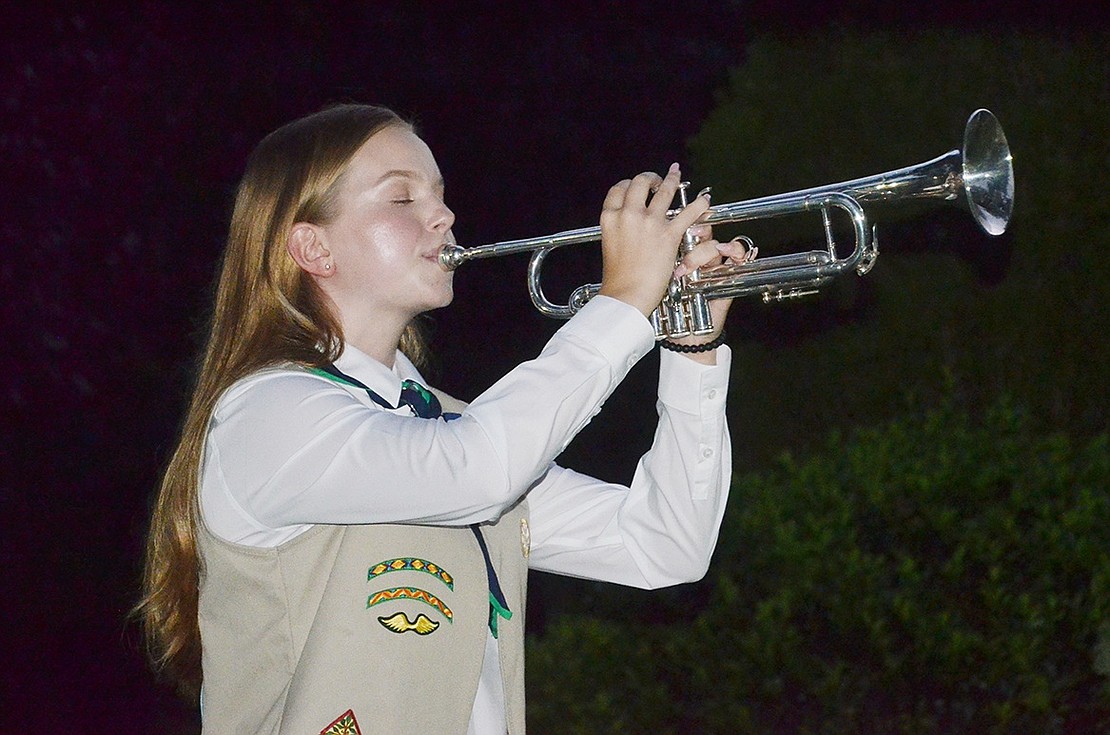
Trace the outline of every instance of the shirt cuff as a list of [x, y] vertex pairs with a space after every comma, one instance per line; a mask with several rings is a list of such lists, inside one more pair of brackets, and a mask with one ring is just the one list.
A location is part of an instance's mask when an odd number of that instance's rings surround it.
[[649, 321], [635, 307], [613, 298], [599, 295], [593, 298], [558, 331], [562, 336], [587, 343], [612, 365], [629, 369], [654, 347], [655, 342], [654, 333]]
[[731, 365], [731, 350], [726, 344], [717, 348], [717, 364], [712, 366], [703, 364], [667, 350], [660, 350], [660, 372], [658, 396], [661, 402], [670, 408], [690, 414], [698, 414], [704, 411], [723, 411], [725, 405]]

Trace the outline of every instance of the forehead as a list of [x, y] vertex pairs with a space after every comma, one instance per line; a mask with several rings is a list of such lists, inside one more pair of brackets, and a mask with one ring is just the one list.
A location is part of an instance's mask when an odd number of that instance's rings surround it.
[[441, 175], [431, 150], [417, 135], [407, 128], [399, 126], [390, 126], [376, 133], [360, 147], [349, 163], [347, 173], [351, 184], [358, 188], [375, 185], [383, 180], [397, 176], [405, 176], [436, 184], [441, 181]]

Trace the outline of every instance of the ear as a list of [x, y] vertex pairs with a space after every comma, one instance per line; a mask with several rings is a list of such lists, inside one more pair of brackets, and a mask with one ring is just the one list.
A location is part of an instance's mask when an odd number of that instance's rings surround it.
[[323, 240], [322, 234], [317, 225], [304, 222], [298, 222], [293, 225], [286, 243], [287, 251], [301, 269], [312, 275], [319, 277], [330, 277], [335, 271], [330, 251]]

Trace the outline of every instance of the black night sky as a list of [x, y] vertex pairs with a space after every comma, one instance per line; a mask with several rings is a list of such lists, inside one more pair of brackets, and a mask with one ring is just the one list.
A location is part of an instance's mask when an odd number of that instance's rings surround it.
[[[55, 728], [69, 732], [189, 732], [191, 715], [145, 668], [136, 633], [125, 614], [136, 598], [142, 535], [159, 468], [172, 448], [237, 178], [252, 146], [275, 126], [336, 101], [384, 103], [413, 119], [440, 161], [460, 243], [470, 245], [594, 224], [606, 189], [618, 179], [686, 159], [685, 141], [695, 133], [753, 34], [769, 30], [830, 28], [845, 24], [889, 28], [1081, 27], [1096, 17], [1083, 3], [1038, 4], [1032, 12], [1021, 3], [693, 2], [487, 4], [294, 2], [267, 4], [115, 3], [15, 4], [3, 10], [0, 137], [3, 164], [2, 356], [0, 360], [0, 568], [4, 574], [0, 603], [0, 733]], [[527, 302], [523, 258], [467, 266], [456, 278], [456, 303], [433, 318], [437, 384], [467, 399], [538, 349], [557, 325], [538, 316]], [[652, 400], [651, 365], [639, 367], [625, 397], [629, 403]], [[618, 458], [605, 469], [618, 478], [630, 471], [633, 458]], [[597, 280], [594, 260], [568, 277]]]

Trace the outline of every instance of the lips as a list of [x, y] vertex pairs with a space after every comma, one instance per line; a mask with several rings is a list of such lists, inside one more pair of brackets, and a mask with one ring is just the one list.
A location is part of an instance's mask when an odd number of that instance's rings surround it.
[[433, 250], [428, 251], [421, 255], [421, 259], [435, 266], [440, 270], [448, 270], [443, 267], [440, 257], [440, 253], [444, 250], [442, 245]]
[[438, 264], [441, 264], [441, 253], [447, 248], [455, 246], [453, 240], [448, 240], [436, 246], [434, 250], [427, 252], [421, 256], [425, 259], [432, 261]]

